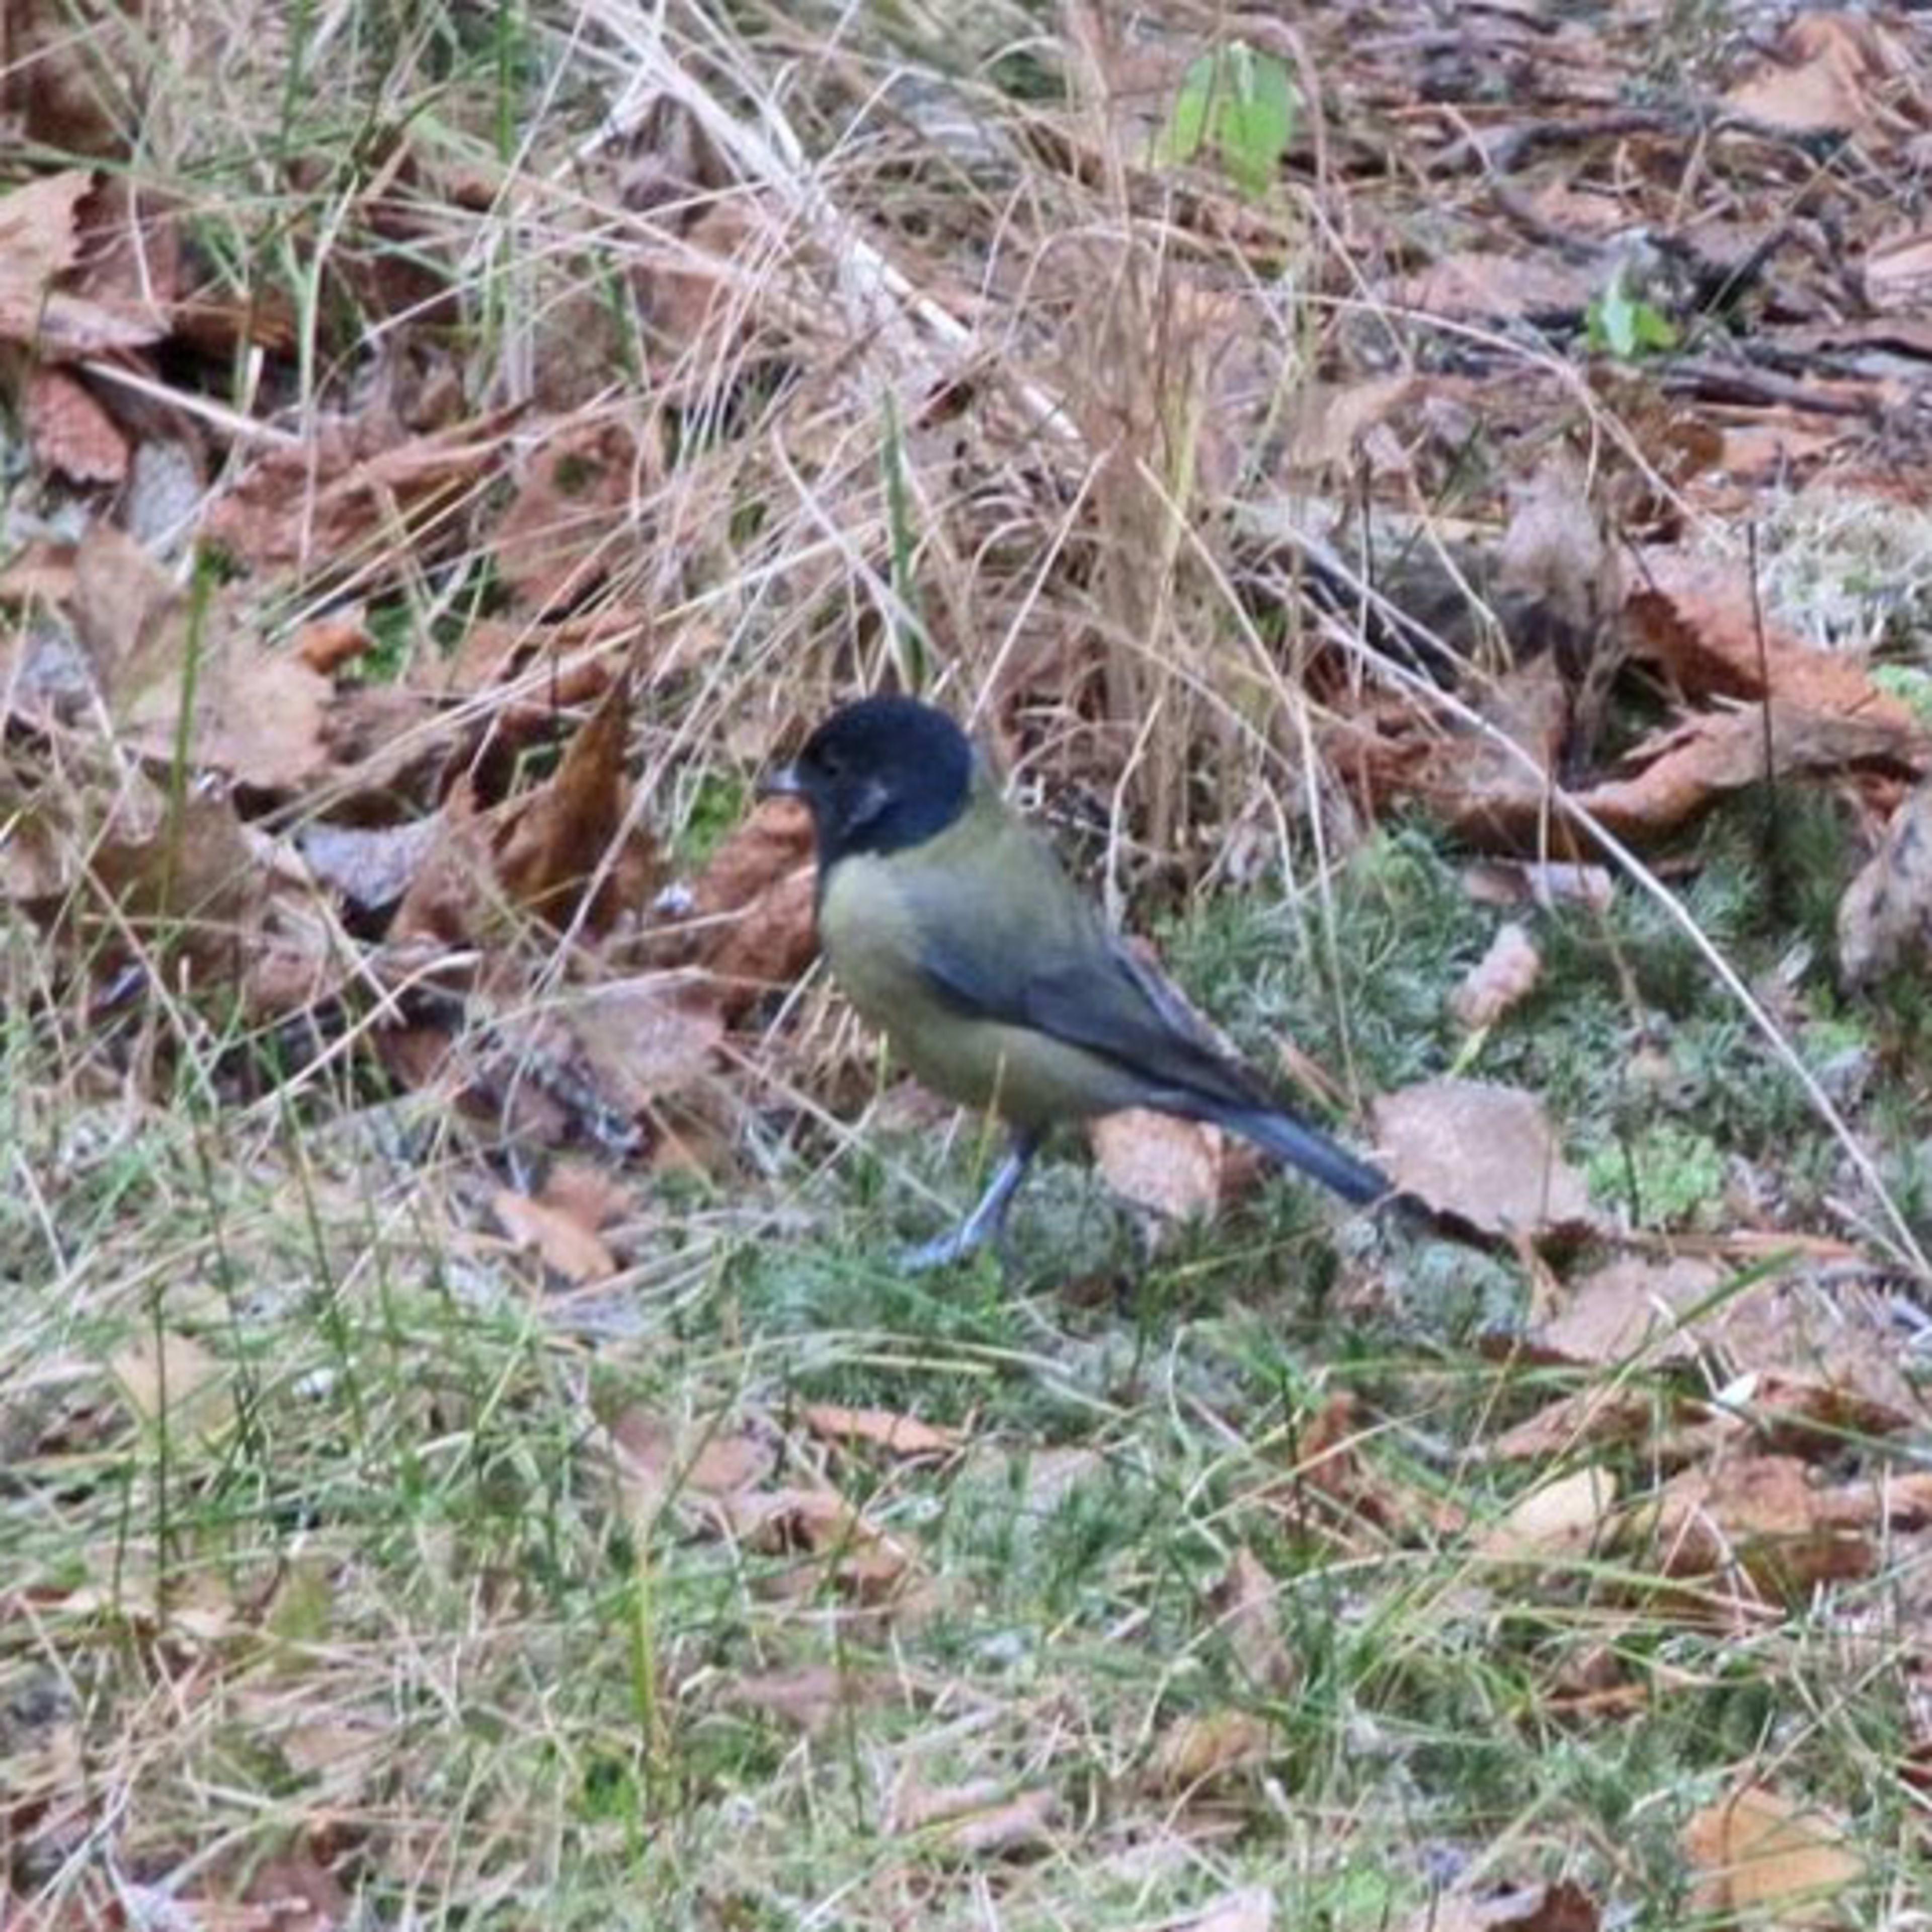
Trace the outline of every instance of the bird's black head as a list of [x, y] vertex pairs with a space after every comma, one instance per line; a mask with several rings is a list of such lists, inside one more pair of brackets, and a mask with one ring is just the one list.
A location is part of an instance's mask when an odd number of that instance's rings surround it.
[[967, 806], [972, 779], [973, 755], [968, 741], [952, 718], [934, 707], [905, 697], [879, 697], [864, 700], [837, 711], [814, 731], [793, 764], [767, 778], [766, 790], [800, 795], [812, 811], [821, 880], [838, 860], [856, 854], [885, 854], [916, 845], [947, 827]]

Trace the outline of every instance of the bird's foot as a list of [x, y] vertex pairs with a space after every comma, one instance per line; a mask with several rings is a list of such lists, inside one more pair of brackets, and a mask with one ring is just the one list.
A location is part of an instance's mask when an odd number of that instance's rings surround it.
[[980, 1239], [970, 1236], [969, 1224], [964, 1224], [946, 1234], [903, 1251], [899, 1258], [901, 1266], [908, 1272], [926, 1272], [952, 1265], [967, 1256], [981, 1244]]
[[902, 1256], [902, 1265], [910, 1270], [921, 1271], [952, 1264], [991, 1240], [996, 1244], [1004, 1264], [1010, 1270], [1012, 1260], [1007, 1246], [1006, 1218], [1012, 1198], [1024, 1177], [1037, 1144], [1034, 1136], [1017, 1134], [979, 1202], [962, 1223], [949, 1234], [920, 1245]]

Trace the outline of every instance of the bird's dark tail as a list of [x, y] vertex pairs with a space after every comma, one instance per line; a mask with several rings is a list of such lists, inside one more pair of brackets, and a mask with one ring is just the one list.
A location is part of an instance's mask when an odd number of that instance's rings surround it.
[[1246, 1108], [1224, 1103], [1198, 1108], [1198, 1116], [1246, 1138], [1282, 1162], [1309, 1175], [1352, 1204], [1363, 1206], [1384, 1199], [1395, 1192], [1395, 1184], [1376, 1166], [1352, 1155], [1321, 1131], [1282, 1112], [1258, 1106]]

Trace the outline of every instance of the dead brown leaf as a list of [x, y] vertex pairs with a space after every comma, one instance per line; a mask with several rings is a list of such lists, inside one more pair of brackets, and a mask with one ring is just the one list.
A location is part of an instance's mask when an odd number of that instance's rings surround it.
[[311, 670], [326, 676], [368, 652], [376, 641], [366, 622], [364, 614], [359, 607], [354, 610], [312, 620], [303, 625], [290, 644], [290, 653]]
[[536, 682], [546, 704], [553, 707], [593, 704], [601, 698], [626, 658], [616, 647], [634, 650], [647, 627], [634, 609], [615, 608], [548, 622], [482, 618], [468, 626], [456, 650], [441, 668], [436, 688], [448, 694], [476, 694], [518, 677]]
[[170, 1437], [184, 1442], [218, 1438], [233, 1427], [238, 1416], [230, 1368], [191, 1337], [170, 1328], [157, 1334], [145, 1332], [112, 1357], [108, 1368], [136, 1419], [144, 1427], [164, 1428]]
[[268, 651], [244, 631], [222, 601], [209, 604], [200, 622], [169, 572], [135, 539], [103, 523], [90, 528], [75, 554], [73, 614], [76, 628], [115, 718], [136, 743], [158, 759], [176, 755], [185, 692], [194, 694], [188, 754], [196, 768], [224, 772], [256, 789], [284, 794], [313, 778], [330, 762], [324, 724], [333, 694], [329, 682], [290, 653]]
[[494, 470], [503, 458], [505, 434], [519, 412], [512, 408], [424, 436], [409, 436], [394, 420], [374, 418], [326, 426], [311, 441], [296, 448], [275, 449], [256, 459], [210, 512], [203, 529], [208, 538], [256, 571], [366, 569], [385, 543], [407, 537]]
[[0, 200], [0, 339], [31, 346], [43, 361], [56, 361], [150, 344], [164, 333], [160, 323], [146, 312], [98, 302], [55, 286], [77, 263], [81, 244], [79, 209], [94, 188], [94, 176], [86, 170], [70, 170], [30, 181]]
[[[349, 1892], [318, 1856], [312, 1846], [297, 1841], [293, 1846], [254, 1866], [244, 1894], [246, 1904], [261, 1916], [250, 1922], [274, 1932], [334, 1932], [352, 1923], [358, 1909]], [[212, 1899], [202, 1902], [209, 1908], [209, 1917], [230, 1910]], [[199, 1916], [200, 1909], [188, 1894], [183, 1901]]]
[[1471, 250], [1444, 255], [1397, 286], [1391, 298], [1402, 306], [1451, 319], [1507, 319], [1582, 314], [1600, 292], [1589, 270], [1534, 254]]
[[1059, 1796], [1050, 1789], [1040, 1788], [1007, 1796], [1006, 1785], [987, 1778], [958, 1786], [928, 1789], [912, 1785], [900, 1791], [892, 1806], [891, 1828], [900, 1833], [920, 1832], [935, 1849], [963, 1856], [1005, 1855], [1038, 1849], [1050, 1842], [1052, 1828], [1062, 1810]]
[[608, 1423], [619, 1490], [632, 1521], [646, 1526], [654, 1520], [669, 1499], [707, 1521], [717, 1520], [711, 1512], [722, 1500], [748, 1491], [770, 1472], [772, 1452], [752, 1433], [724, 1426], [716, 1417], [696, 1420], [682, 1429], [656, 1412], [632, 1402], [622, 1407]]
[[1406, 373], [1371, 377], [1344, 385], [1310, 382], [1298, 390], [1284, 425], [1287, 466], [1292, 472], [1318, 473], [1339, 470], [1353, 477], [1365, 454], [1377, 470], [1393, 470], [1406, 467], [1401, 441], [1388, 428], [1388, 418], [1413, 399], [1421, 384], [1416, 374]]
[[1864, 1877], [1867, 1861], [1854, 1847], [1842, 1822], [1823, 1810], [1804, 1806], [1747, 1778], [1727, 1798], [1695, 1814], [1684, 1828], [1684, 1849], [1697, 1880], [1689, 1905], [1693, 1911], [1720, 1916], [1748, 1912], [1771, 1913], [1778, 1925], [1792, 1930], [1850, 1924], [1843, 1894]]
[[491, 1196], [491, 1210], [506, 1234], [519, 1247], [535, 1252], [546, 1265], [574, 1286], [606, 1279], [616, 1271], [617, 1262], [599, 1235], [562, 1208], [503, 1188]]
[[752, 1549], [770, 1555], [797, 1554], [812, 1560], [774, 1583], [784, 1593], [812, 1592], [829, 1581], [848, 1599], [859, 1606], [918, 1614], [926, 1608], [928, 1589], [914, 1551], [908, 1544], [884, 1531], [834, 1490], [822, 1486], [736, 1492], [720, 1498], [719, 1510], [730, 1533]]
[[1922, 775], [1932, 754], [1932, 741], [1914, 724], [1876, 715], [1851, 716], [1803, 711], [1775, 699], [1765, 709], [1703, 713], [1689, 724], [1653, 738], [1631, 753], [1629, 762], [1641, 766], [1634, 777], [1599, 784], [1580, 795], [1576, 802], [1622, 839], [1650, 845], [1694, 820], [1722, 796], [1765, 780], [1768, 739], [1772, 772], [1780, 780], [1843, 776], [1862, 772], [1913, 779]]
[[1909, 962], [1919, 961], [1932, 946], [1932, 784], [1920, 784], [1894, 812], [1876, 851], [1849, 885], [1838, 908], [1838, 929], [1840, 968], [1848, 986], [1867, 986]]
[[628, 682], [620, 679], [572, 738], [554, 775], [546, 783], [510, 801], [492, 819], [495, 873], [509, 902], [542, 919], [558, 931], [575, 925], [592, 936], [607, 932], [621, 914], [638, 911], [654, 890], [660, 867], [652, 840], [631, 813], [626, 753], [632, 695]]
[[391, 940], [399, 945], [424, 940], [452, 948], [467, 946], [508, 918], [495, 892], [487, 825], [470, 781], [464, 776], [453, 787], [435, 815], [434, 836], [422, 851], [390, 926]]
[[1910, 99], [1917, 114], [1900, 113], [1901, 85], [1912, 81], [1918, 66], [1910, 50], [1880, 22], [1845, 14], [1816, 10], [1800, 14], [1787, 26], [1772, 63], [1730, 89], [1726, 100], [1738, 116], [1768, 127], [1795, 134], [1856, 133], [1865, 141], [1882, 145], [1924, 124], [1922, 98]]
[[1228, 1165], [1226, 1136], [1214, 1127], [1139, 1108], [1102, 1117], [1091, 1124], [1088, 1132], [1098, 1168], [1112, 1189], [1126, 1199], [1168, 1221], [1210, 1214], [1222, 1198]]
[[1606, 1468], [1586, 1467], [1555, 1478], [1520, 1497], [1502, 1520], [1478, 1539], [1478, 1553], [1490, 1560], [1540, 1565], [1587, 1556], [1599, 1542], [1618, 1496], [1616, 1474]]
[[130, 453], [128, 440], [116, 422], [82, 382], [61, 369], [49, 368], [34, 370], [28, 380], [22, 409], [25, 424], [36, 457], [41, 464], [82, 484], [119, 484], [128, 475]]
[[1875, 244], [1865, 254], [1863, 272], [1866, 301], [1876, 310], [1903, 311], [1915, 319], [1923, 315], [1932, 293], [1932, 232], [1919, 228]]
[[1604, 866], [1556, 862], [1489, 860], [1474, 862], [1465, 868], [1462, 879], [1470, 898], [1479, 903], [1506, 907], [1533, 904], [1545, 910], [1573, 904], [1595, 914], [1606, 911], [1615, 895], [1615, 875]]
[[809, 1736], [822, 1733], [839, 1717], [858, 1706], [884, 1702], [892, 1696], [892, 1683], [877, 1673], [827, 1666], [808, 1666], [740, 1677], [724, 1686], [720, 1700], [727, 1707], [776, 1717]]
[[587, 1158], [566, 1157], [554, 1163], [538, 1193], [542, 1202], [569, 1216], [584, 1228], [598, 1232], [626, 1219], [634, 1205], [630, 1191], [611, 1170]]
[[1450, 995], [1450, 1010], [1462, 1024], [1474, 1030], [1490, 1028], [1532, 992], [1541, 974], [1542, 958], [1525, 928], [1515, 922], [1507, 922], [1498, 929], [1484, 958], [1476, 964]]
[[442, 836], [438, 819], [431, 817], [393, 826], [369, 827], [316, 821], [302, 825], [296, 833], [298, 848], [316, 880], [361, 911], [380, 911], [398, 904]]
[[877, 1408], [854, 1408], [828, 1402], [806, 1405], [802, 1418], [814, 1435], [840, 1444], [867, 1443], [902, 1458], [950, 1454], [957, 1451], [968, 1438], [958, 1430], [938, 1426], [895, 1412]]
[[1426, 1909], [1402, 1923], [1399, 1932], [1597, 1932], [1600, 1922], [1597, 1905], [1582, 1888], [1568, 1880], [1549, 1884], [1502, 1888], [1474, 1896], [1457, 1892], [1433, 1898]]
[[1460, 1531], [1466, 1520], [1460, 1508], [1404, 1484], [1378, 1466], [1363, 1450], [1374, 1431], [1362, 1420], [1359, 1402], [1352, 1393], [1334, 1396], [1302, 1430], [1294, 1444], [1294, 1465], [1283, 1478], [1268, 1484], [1258, 1498], [1299, 1532], [1337, 1540], [1346, 1548], [1380, 1547], [1382, 1538], [1421, 1536]]
[[1818, 649], [1760, 610], [1744, 570], [1673, 549], [1652, 548], [1642, 553], [1640, 573], [1628, 607], [1634, 650], [1665, 668], [1687, 698], [1778, 700], [1792, 713], [1837, 714], [1910, 732], [1913, 722], [1908, 706], [1880, 691], [1858, 653]]
[[1708, 1263], [1684, 1257], [1662, 1262], [1626, 1255], [1593, 1270], [1569, 1288], [1562, 1310], [1532, 1332], [1532, 1343], [1539, 1352], [1555, 1360], [1594, 1366], [1616, 1366], [1643, 1354], [1651, 1365], [1688, 1360], [1696, 1353], [1697, 1338], [1681, 1326], [1687, 1312], [1708, 1300], [1724, 1279], [1720, 1270]]
[[1562, 1158], [1555, 1132], [1540, 1101], [1521, 1090], [1485, 1083], [1445, 1079], [1420, 1084], [1378, 1098], [1372, 1109], [1377, 1144], [1397, 1184], [1432, 1206], [1490, 1234], [1556, 1233], [1588, 1227], [1594, 1219], [1586, 1185]]
[[583, 988], [576, 992], [562, 1019], [576, 1053], [598, 1094], [618, 1113], [630, 1117], [644, 1114], [656, 1100], [701, 1081], [712, 1072], [724, 1031], [722, 1019], [709, 1000], [709, 990], [668, 975], [648, 975]]
[[566, 419], [546, 426], [545, 437], [527, 464], [514, 499], [496, 525], [492, 542], [499, 572], [516, 607], [538, 616], [560, 612], [580, 602], [600, 583], [621, 556], [620, 541], [637, 514], [636, 502], [654, 484], [643, 444], [627, 423]]
[[1274, 1932], [1275, 1918], [1272, 1894], [1266, 1887], [1256, 1886], [1226, 1894], [1198, 1913], [1173, 1923], [1168, 1932]]
[[1290, 1690], [1300, 1674], [1280, 1636], [1276, 1584], [1252, 1551], [1244, 1544], [1236, 1550], [1227, 1569], [1209, 1594], [1208, 1604], [1216, 1617], [1216, 1628], [1226, 1634], [1236, 1660], [1253, 1683], [1280, 1694]]
[[1625, 1532], [1641, 1540], [1666, 1574], [1680, 1578], [1709, 1577], [1734, 1571], [1773, 1599], [1799, 1599], [1818, 1582], [1869, 1576], [1876, 1560], [1873, 1532], [1884, 1517], [1880, 1494], [1868, 1484], [1831, 1490], [1814, 1483], [1807, 1465], [1792, 1456], [1742, 1455], [1720, 1460], [1714, 1468], [1684, 1470], [1666, 1484], [1654, 1500], [1636, 1506], [1625, 1518]]
[[1622, 1384], [1593, 1384], [1552, 1402], [1503, 1433], [1490, 1447], [1489, 1454], [1499, 1459], [1545, 1460], [1569, 1454], [1584, 1445], [1640, 1442], [1652, 1433], [1658, 1418], [1658, 1402], [1649, 1391]]
[[1270, 1744], [1271, 1730], [1265, 1720], [1250, 1712], [1232, 1708], [1180, 1717], [1167, 1727], [1156, 1744], [1148, 1769], [1149, 1781], [1155, 1788], [1172, 1793], [1202, 1793], [1251, 1772], [1267, 1760]]

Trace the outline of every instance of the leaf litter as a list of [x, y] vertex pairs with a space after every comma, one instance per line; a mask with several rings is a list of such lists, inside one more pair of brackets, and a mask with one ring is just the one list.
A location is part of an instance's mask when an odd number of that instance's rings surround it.
[[[1923, 239], [1828, 136], [1882, 173], [1930, 125], [1923, 35], [1910, 22], [1804, 12], [1633, 109], [1654, 53], [1634, 22], [1504, 8], [1249, 28], [1298, 77], [1301, 109], [1244, 146], [1239, 120], [1162, 163], [1156, 106], [1203, 57], [1082, 15], [1070, 104], [1090, 106], [1131, 70], [1132, 153], [1100, 117], [1041, 108], [1028, 148], [1070, 207], [1114, 183], [1128, 219], [1174, 174], [1183, 251], [1121, 312], [1200, 338], [1174, 410], [1143, 410], [1160, 358], [1126, 371], [1114, 416], [1049, 385], [1060, 322], [1028, 311], [1027, 355], [979, 361], [998, 277], [1048, 273], [942, 265], [950, 212], [904, 260], [716, 118], [664, 113], [606, 182], [656, 401], [609, 406], [610, 304], [560, 304], [532, 401], [411, 334], [419, 366], [294, 394], [291, 306], [278, 286], [222, 287], [171, 206], [109, 189], [89, 166], [33, 176], [0, 198], [0, 332], [38, 478], [80, 514], [44, 520], [1, 580], [5, 892], [84, 1004], [136, 972], [157, 998], [236, 994], [250, 1022], [354, 1042], [403, 1088], [463, 1102], [476, 1214], [557, 1284], [602, 1283], [628, 1266], [652, 1166], [710, 1114], [742, 1186], [759, 1082], [856, 1088], [821, 1012], [768, 1037], [812, 950], [808, 837], [794, 808], [733, 808], [706, 863], [674, 849], [696, 716], [740, 773], [848, 682], [890, 562], [878, 542], [876, 412], [880, 369], [898, 382], [927, 505], [945, 501], [923, 622], [949, 652], [977, 632], [1026, 648], [988, 671], [989, 731], [1064, 782], [1121, 801], [1172, 851], [1212, 830], [1213, 778], [1169, 785], [1108, 728], [1181, 700], [1120, 667], [1108, 626], [1185, 656], [1162, 506], [1116, 475], [1089, 528], [1074, 515], [1105, 434], [1147, 436], [1196, 412], [1199, 476], [1263, 512], [1200, 573], [1278, 586], [1330, 556], [1364, 560], [1310, 592], [1303, 740], [1370, 824], [1418, 809], [1486, 854], [1522, 918], [1463, 982], [1461, 1024], [1505, 1047], [1531, 1024], [1560, 922], [1600, 919], [1611, 902], [1594, 826], [1663, 860], [1729, 797], [1822, 795], [1872, 834], [1874, 854], [1839, 912], [1847, 987], [1869, 992], [1922, 952], [1926, 918], [1914, 866], [1932, 749], [1868, 652], [1800, 632], [1711, 531], [1775, 486], [1911, 496]], [[1284, 1638], [1282, 1544], [1353, 1564], [1460, 1549], [1540, 1609], [1610, 1556], [1648, 1584], [1646, 1614], [1742, 1634], [1832, 1605], [1833, 1587], [1874, 1578], [1926, 1533], [1916, 1468], [1890, 1460], [1923, 1428], [1899, 1306], [1820, 1263], [1740, 1270], [1723, 1257], [1619, 1251], [1536, 1095], [1436, 1078], [1385, 1096], [1374, 1115], [1402, 1181], [1486, 1234], [1519, 1244], [1543, 1301], [1500, 1346], [1512, 1368], [1582, 1385], [1507, 1396], [1473, 1454], [1534, 1466], [1492, 1518], [1414, 1480], [1352, 1394], [1308, 1400], [1306, 1427], [1254, 1485], [1192, 1607], [1256, 1694], [1277, 1705], [1310, 1660]], [[740, 1424], [672, 1424], [665, 1406], [620, 1408], [610, 1430], [618, 1510], [636, 1532], [752, 1566], [750, 1594], [777, 1622], [828, 1606], [859, 1644], [916, 1642], [958, 1599], [894, 1486], [964, 1480], [978, 1425], [875, 1402], [812, 1400]], [[1742, 1765], [1684, 1832], [1701, 1910], [1800, 1914], [1861, 1881], [1846, 1826]], [[897, 1786], [891, 1828], [946, 1861], [1048, 1865], [1075, 1829], [1075, 1789], [1030, 1768]], [[1162, 1719], [1144, 1794], [1184, 1810], [1234, 1791], [1239, 1808], [1282, 1767], [1275, 1704], [1260, 1712], [1204, 1690]], [[1255, 269], [1277, 260], [1318, 184], [1343, 212], [1335, 285], [1373, 298], [1323, 328], [1309, 383], [1287, 390]], [[1156, 1120], [1107, 1123], [1096, 1138], [1108, 1183], [1175, 1221], [1222, 1213], [1244, 1175], [1204, 1130]], [[203, 1456], [251, 1418], [218, 1336], [159, 1329], [116, 1380], [142, 1429], [171, 1414]], [[904, 1706], [877, 1672], [737, 1659], [716, 1703], [811, 1737]], [[754, 635], [764, 650], [757, 528], [810, 471], [812, 539], [783, 580], [782, 669], [722, 723], [702, 680]], [[111, 494], [172, 450], [218, 480], [197, 533], [226, 557], [226, 579], [189, 564]], [[1008, 530], [1140, 537], [1046, 614], [998, 574]], [[387, 183], [449, 196], [344, 211], [433, 257], [490, 204], [404, 144]], [[1568, 1881], [1450, 1891], [1426, 1922], [1594, 1924], [1597, 1902]], [[260, 1865], [248, 1894], [346, 1910], [325, 1838]], [[351, 284], [387, 326], [444, 298], [349, 250], [331, 293]], [[1102, 1459], [1047, 1442], [1030, 1508], [1077, 1516]], [[239, 406], [194, 362], [245, 344], [272, 378]], [[1266, 1889], [1165, 1922], [1232, 1928], [1274, 1922]], [[1075, 286], [1129, 289], [1135, 274], [1090, 247]], [[1364, 639], [1406, 674], [1363, 681]], [[745, 376], [731, 411], [706, 386], [720, 368]], [[435, 610], [399, 654], [397, 610]]]

